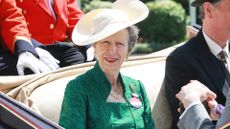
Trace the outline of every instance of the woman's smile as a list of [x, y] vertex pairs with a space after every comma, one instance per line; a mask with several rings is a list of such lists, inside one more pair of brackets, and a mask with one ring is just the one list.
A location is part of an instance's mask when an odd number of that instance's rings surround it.
[[104, 57], [105, 60], [109, 63], [115, 63], [118, 59], [119, 58], [113, 57]]

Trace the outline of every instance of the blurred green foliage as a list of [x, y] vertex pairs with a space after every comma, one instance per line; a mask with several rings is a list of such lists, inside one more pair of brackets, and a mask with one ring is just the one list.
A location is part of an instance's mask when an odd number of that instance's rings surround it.
[[183, 40], [185, 36], [186, 20], [186, 15], [184, 10], [181, 5], [173, 1], [169, 0], [159, 0], [161, 1], [150, 2], [146, 3], [150, 11], [148, 18], [146, 19], [142, 22], [138, 24], [139, 26], [141, 35], [144, 40], [150, 43], [172, 43], [179, 42]]
[[86, 5], [85, 6], [83, 9], [83, 13], [84, 11], [85, 13], [90, 11], [94, 9], [101, 8], [111, 8], [112, 6], [112, 2], [106, 1], [105, 1], [94, 0], [90, 2]]
[[135, 46], [133, 51], [132, 54], [147, 54], [153, 52], [153, 48], [150, 47], [148, 43], [137, 43]]
[[174, 1], [181, 4], [182, 6], [185, 10], [187, 15], [189, 15], [189, 0], [172, 0]]

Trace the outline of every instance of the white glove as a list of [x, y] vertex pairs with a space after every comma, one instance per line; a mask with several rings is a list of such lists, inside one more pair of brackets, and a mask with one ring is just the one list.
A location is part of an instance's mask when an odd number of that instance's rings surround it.
[[87, 60], [85, 61], [92, 61], [94, 58], [94, 49], [95, 48], [91, 47], [87, 49], [86, 54], [87, 56]]
[[16, 65], [17, 69], [19, 75], [24, 75], [24, 68], [28, 68], [32, 70], [35, 74], [40, 73], [46, 72], [50, 72], [52, 70], [48, 67], [42, 62], [32, 54], [28, 52], [24, 52], [20, 54], [18, 58], [17, 67]]
[[59, 68], [60, 68], [58, 64], [59, 63], [61, 62], [55, 58], [47, 51], [41, 48], [38, 48], [38, 47], [34, 49], [37, 51], [40, 61], [41, 61], [48, 66], [51, 70], [55, 70]]

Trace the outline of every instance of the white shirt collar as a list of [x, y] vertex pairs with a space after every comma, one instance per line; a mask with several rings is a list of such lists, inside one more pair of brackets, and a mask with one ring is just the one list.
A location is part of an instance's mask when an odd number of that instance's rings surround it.
[[226, 45], [223, 50], [227, 53], [227, 57], [229, 57], [229, 41], [227, 41]]
[[209, 48], [212, 54], [213, 54], [218, 58], [219, 58], [218, 55], [223, 49], [226, 53], [227, 55], [228, 58], [229, 56], [229, 44], [227, 40], [226, 46], [222, 49], [218, 44], [205, 34], [204, 30], [203, 33], [203, 34]]

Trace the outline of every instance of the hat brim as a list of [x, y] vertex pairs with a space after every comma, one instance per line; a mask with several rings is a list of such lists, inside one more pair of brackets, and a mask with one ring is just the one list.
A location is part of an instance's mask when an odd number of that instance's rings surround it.
[[206, 0], [196, 0], [192, 2], [191, 5], [195, 7], [198, 7], [202, 5], [205, 1]]
[[[83, 16], [76, 25], [72, 34], [72, 39], [75, 44], [81, 46], [87, 45], [95, 43], [120, 31], [141, 21], [147, 17], [149, 12], [147, 6], [143, 3], [138, 0], [118, 0], [119, 3], [114, 2], [113, 7], [114, 8], [110, 9], [98, 9], [91, 11]], [[93, 25], [93, 20], [100, 12], [108, 10], [113, 10], [113, 9], [117, 9], [121, 11], [127, 15], [129, 19], [129, 21], [127, 22], [119, 23], [115, 23], [111, 25], [109, 25], [105, 27], [100, 31], [98, 33], [92, 34], [91, 30]]]

